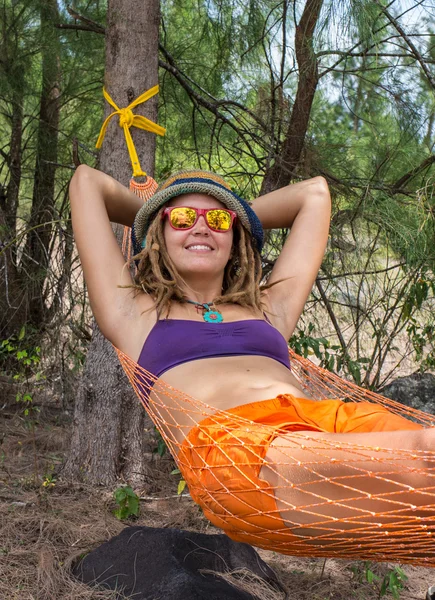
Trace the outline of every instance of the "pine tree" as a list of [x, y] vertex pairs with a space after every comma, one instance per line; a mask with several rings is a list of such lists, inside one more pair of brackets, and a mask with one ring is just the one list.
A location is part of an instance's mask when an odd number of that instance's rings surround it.
[[[143, 481], [146, 469], [143, 446], [144, 412], [124, 374], [113, 349], [95, 325], [75, 406], [73, 435], [69, 456], [63, 472], [65, 476], [77, 479], [85, 478], [88, 482], [109, 485], [114, 483], [121, 475], [133, 482]], [[109, 0], [106, 33], [105, 87], [119, 107], [127, 106], [144, 91], [158, 84], [158, 53], [159, 5], [158, 0]], [[127, 186], [131, 175], [131, 167], [122, 130], [113, 123], [107, 132], [101, 156], [101, 169]], [[151, 177], [154, 171], [155, 137], [150, 133], [133, 130], [132, 134], [138, 150], [142, 167]], [[134, 109], [157, 122], [157, 99], [153, 98], [140, 108]], [[113, 110], [106, 106], [106, 116]]]

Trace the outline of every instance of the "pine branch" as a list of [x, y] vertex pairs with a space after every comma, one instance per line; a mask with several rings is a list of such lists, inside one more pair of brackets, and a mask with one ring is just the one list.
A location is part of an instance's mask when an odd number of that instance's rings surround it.
[[[337, 55], [345, 57], [360, 57], [389, 58], [389, 57], [396, 58], [408, 58], [410, 57], [402, 53], [385, 53], [367, 52], [363, 51], [355, 53], [351, 52], [336, 50], [329, 51], [323, 51], [317, 53], [317, 57], [331, 55]], [[435, 64], [435, 60], [424, 58], [426, 64]], [[414, 56], [415, 60], [418, 59]]]
[[3, 149], [0, 148], [0, 156], [3, 157], [3, 158], [8, 166], [10, 165], [10, 155], [4, 152]]
[[398, 32], [402, 38], [406, 43], [412, 52], [416, 59], [420, 64], [431, 86], [435, 89], [435, 79], [429, 70], [425, 61], [415, 45], [411, 39], [406, 33], [400, 24], [389, 12], [389, 11], [380, 4], [379, 0], [375, 0], [381, 11], [387, 18], [394, 27]]
[[[356, 180], [346, 180], [335, 176], [329, 172], [323, 169], [318, 169], [309, 176], [323, 175], [330, 185], [332, 184], [339, 188], [342, 188], [346, 190], [357, 189], [368, 190], [368, 185], [366, 179]], [[384, 191], [390, 195], [400, 194], [405, 196], [414, 197], [414, 193], [397, 184], [399, 181], [395, 184], [388, 184], [381, 182], [377, 182], [371, 181], [369, 187], [372, 190]]]
[[105, 34], [105, 27], [98, 23], [78, 13], [73, 9], [67, 5], [67, 12], [75, 19], [83, 23], [90, 28], [90, 30], [97, 32], [95, 33], [100, 33]]
[[344, 354], [344, 357], [348, 355], [347, 345], [345, 341], [336, 317], [329, 300], [319, 279], [316, 279], [316, 286], [330, 318], [338, 338]]
[[92, 32], [100, 34], [105, 35], [105, 27], [102, 25], [78, 13], [73, 9], [67, 5], [67, 12], [77, 21], [81, 21], [81, 24], [67, 24], [63, 23], [55, 24], [55, 27], [59, 29], [68, 30], [83, 31]]
[[[363, 43], [362, 39], [353, 45], [352, 47], [345, 51], [334, 50], [328, 51], [327, 50], [316, 53], [316, 57], [331, 55], [338, 55], [339, 58], [329, 67], [328, 67], [319, 74], [319, 79], [323, 77], [332, 71], [342, 62], [350, 56], [354, 56], [354, 51]], [[401, 35], [391, 35], [373, 44], [365, 47], [365, 48], [355, 55], [359, 55], [364, 56], [372, 49], [378, 46], [391, 42], [392, 39], [398, 38], [403, 39]], [[413, 37], [431, 37], [431, 34], [413, 34]], [[385, 25], [372, 32], [375, 34], [379, 32], [387, 26]], [[373, 53], [378, 56], [380, 56], [380, 54]], [[402, 49], [402, 46], [398, 47]]]
[[[252, 157], [256, 155], [246, 135], [247, 133], [258, 143], [263, 142], [258, 136], [254, 135], [252, 131], [248, 131], [244, 128], [238, 126], [217, 108], [225, 103], [225, 101], [219, 101], [211, 102], [196, 92], [192, 86], [188, 83], [188, 79], [181, 70], [177, 67], [173, 58], [161, 45], [160, 50], [164, 53], [169, 62], [167, 63], [159, 59], [159, 66], [167, 71], [177, 79], [181, 86], [185, 90], [196, 107], [202, 107], [215, 115], [216, 119], [227, 125], [237, 133], [243, 140]], [[246, 110], [258, 123], [258, 119], [247, 109]], [[236, 116], [232, 115], [236, 121], [238, 120]]]
[[238, 127], [226, 116], [222, 112], [218, 110], [217, 103], [213, 103], [207, 100], [196, 92], [183, 76], [182, 74], [174, 65], [166, 63], [163, 61], [159, 60], [159, 66], [167, 71], [177, 79], [181, 86], [187, 93], [193, 102], [198, 107], [203, 107], [213, 114], [214, 114], [216, 118], [233, 129], [239, 136], [243, 138], [253, 157], [255, 154], [249, 143], [246, 139], [242, 130]]
[[95, 28], [84, 25], [72, 24], [66, 24], [61, 23], [53, 25], [57, 28], [64, 30], [69, 30], [84, 31], [97, 33], [105, 35], [105, 30], [101, 31], [102, 30], [96, 30]]
[[353, 276], [362, 275], [381, 274], [401, 267], [406, 265], [406, 260], [382, 269], [374, 270], [351, 271], [338, 274], [317, 277], [316, 281], [322, 282], [323, 281], [329, 281], [335, 279]]
[[[265, 132], [267, 130], [265, 123], [256, 115], [245, 106], [237, 102], [230, 100], [218, 100], [205, 90], [180, 69], [176, 64], [175, 60], [172, 56], [162, 44], [159, 44], [159, 49], [165, 57], [168, 63], [159, 60], [159, 65], [170, 73], [175, 77], [188, 93], [192, 97], [200, 104], [215, 114], [218, 106], [233, 106], [242, 110], [253, 118]], [[193, 87], [187, 84], [187, 80], [195, 87], [208, 96], [213, 100], [213, 103], [202, 97], [194, 91]]]
[[419, 165], [402, 176], [397, 182], [392, 185], [393, 192], [402, 188], [412, 179], [417, 175], [423, 170], [435, 163], [435, 155], [431, 155], [424, 160]]

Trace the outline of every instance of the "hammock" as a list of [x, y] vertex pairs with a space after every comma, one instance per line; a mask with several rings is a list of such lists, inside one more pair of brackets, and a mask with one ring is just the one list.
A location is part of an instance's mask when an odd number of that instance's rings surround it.
[[[217, 413], [214, 408], [175, 389], [145, 370], [121, 351], [117, 350], [121, 364], [142, 404], [162, 436], [189, 488], [189, 492], [211, 522], [224, 530], [233, 539], [288, 555], [402, 562], [435, 567], [435, 450], [402, 450], [364, 446], [340, 440], [340, 433], [322, 440], [309, 430], [281, 431], [286, 440], [275, 447], [281, 457], [274, 467], [276, 485], [272, 486], [257, 476], [264, 461], [264, 439], [277, 434], [274, 426], [254, 421], [233, 409]], [[290, 351], [292, 371], [309, 397], [321, 399], [339, 399], [347, 403], [370, 403], [385, 418], [387, 409], [392, 420], [408, 419], [413, 426], [435, 427], [435, 417], [408, 407], [352, 384]], [[106, 97], [120, 116], [133, 166], [133, 175], [146, 175], [141, 169], [129, 131], [130, 126], [135, 125], [162, 135], [164, 130], [133, 115], [131, 109], [158, 91], [155, 87], [125, 109], [119, 109], [106, 93]], [[145, 184], [130, 181], [130, 188], [145, 201], [156, 191], [157, 183], [149, 176]], [[127, 257], [130, 253], [130, 236], [125, 228], [123, 250]], [[325, 467], [326, 460], [334, 464], [330, 475]], [[298, 470], [298, 478], [291, 477], [292, 469]], [[236, 480], [240, 491], [233, 491]], [[299, 499], [294, 503], [285, 497]], [[284, 513], [292, 516], [283, 520]]]
[[[206, 516], [217, 526], [222, 526], [222, 513], [226, 514], [225, 523], [231, 522], [230, 530], [224, 524], [225, 532], [234, 539], [284, 554], [304, 556], [403, 562], [435, 567], [435, 451], [388, 450], [340, 443], [338, 433], [333, 443], [319, 442], [307, 431], [286, 434], [298, 447], [311, 441], [317, 442], [305, 461], [299, 461], [298, 467], [316, 475], [316, 465], [323, 460], [329, 446], [343, 450], [341, 459], [334, 459], [353, 474], [325, 478], [324, 485], [329, 490], [328, 497], [317, 490], [311, 490], [308, 482], [299, 485], [280, 474], [277, 488], [303, 492], [308, 501], [296, 509], [309, 518], [309, 531], [316, 531], [314, 536], [307, 535], [304, 526], [285, 527], [273, 509], [274, 489], [262, 489], [260, 493], [264, 494], [264, 508], [255, 515], [255, 506], [249, 506], [249, 500], [232, 499], [240, 508], [239, 514], [229, 514], [228, 506], [233, 493], [213, 470], [231, 467], [244, 486], [244, 498], [249, 498], [249, 492], [258, 494], [258, 487], [252, 479], [245, 463], [238, 464], [230, 449], [220, 448], [226, 458], [225, 463], [215, 465], [205, 462], [200, 448], [191, 448], [190, 456], [200, 461], [200, 468], [192, 470], [192, 465], [183, 460], [186, 436], [192, 428], [208, 437], [210, 449], [216, 442], [209, 434], [210, 428], [197, 423], [206, 420], [225, 432], [225, 425], [222, 421], [223, 410], [218, 418], [213, 408], [157, 379], [118, 349], [120, 362], [142, 404], [158, 429], [189, 487], [190, 494], [201, 506]], [[319, 367], [290, 351], [293, 373], [308, 393], [319, 398], [340, 398], [350, 402], [369, 402], [387, 409], [394, 415], [402, 416], [425, 427], [434, 426], [435, 417], [358, 387]], [[425, 476], [426, 486], [417, 488], [394, 481], [406, 472], [410, 481], [417, 476]], [[268, 426], [240, 417], [239, 425], [268, 434]], [[292, 447], [287, 445], [279, 449], [290, 465], [294, 464]], [[362, 479], [366, 479], [377, 492], [369, 494], [360, 490]], [[254, 442], [249, 449], [254, 463], [260, 459], [258, 446]], [[330, 515], [331, 503], [340, 506], [341, 518]], [[382, 463], [384, 470], [375, 474], [372, 462]], [[208, 490], [203, 487], [203, 480], [219, 482]], [[340, 500], [331, 501], [333, 487], [339, 492]], [[419, 494], [419, 507], [414, 506], [412, 498]], [[426, 468], [414, 466], [426, 460]], [[235, 417], [231, 415], [233, 431]], [[273, 506], [268, 513], [267, 505]]]

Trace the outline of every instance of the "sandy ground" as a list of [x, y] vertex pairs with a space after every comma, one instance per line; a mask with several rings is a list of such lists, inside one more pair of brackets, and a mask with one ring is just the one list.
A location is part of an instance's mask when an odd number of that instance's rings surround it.
[[[177, 496], [177, 477], [160, 477], [156, 474], [170, 471], [170, 457], [155, 457], [156, 484], [153, 490], [136, 490], [142, 498], [139, 518], [133, 522], [120, 522], [114, 516], [113, 490], [73, 484], [62, 481], [56, 474], [67, 451], [69, 424], [62, 422], [58, 413], [41, 413], [40, 422], [33, 433], [26, 425], [26, 421], [22, 414], [11, 409], [3, 409], [0, 419], [0, 600], [110, 599], [115, 597], [113, 593], [88, 588], [70, 576], [70, 566], [82, 556], [129, 525], [175, 527], [210, 533], [218, 532], [208, 522], [188, 495]], [[380, 596], [380, 582], [396, 565], [316, 559], [295, 558], [259, 550], [261, 557], [273, 568], [288, 591], [286, 598], [290, 600], [366, 600], [395, 597], [390, 593]], [[435, 569], [406, 566], [402, 567], [408, 578], [398, 597], [402, 600], [424, 600], [427, 588], [435, 583]], [[372, 572], [380, 579], [371, 583], [367, 581], [368, 570]]]

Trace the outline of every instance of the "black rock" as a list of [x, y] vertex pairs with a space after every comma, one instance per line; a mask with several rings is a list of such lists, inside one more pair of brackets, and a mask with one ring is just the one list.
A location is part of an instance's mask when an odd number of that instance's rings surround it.
[[435, 376], [428, 373], [415, 373], [409, 376], [397, 378], [390, 384], [384, 387], [380, 392], [383, 395], [410, 407], [421, 410], [428, 413], [435, 414]]
[[136, 600], [253, 600], [253, 595], [235, 588], [218, 576], [203, 571], [228, 572], [239, 569], [248, 570], [278, 590], [283, 590], [274, 573], [251, 546], [233, 541], [225, 535], [209, 535], [175, 529], [143, 527], [138, 526], [125, 528], [120, 534], [100, 546], [85, 557], [74, 567], [73, 573], [82, 582], [120, 591], [127, 596], [131, 595]]

